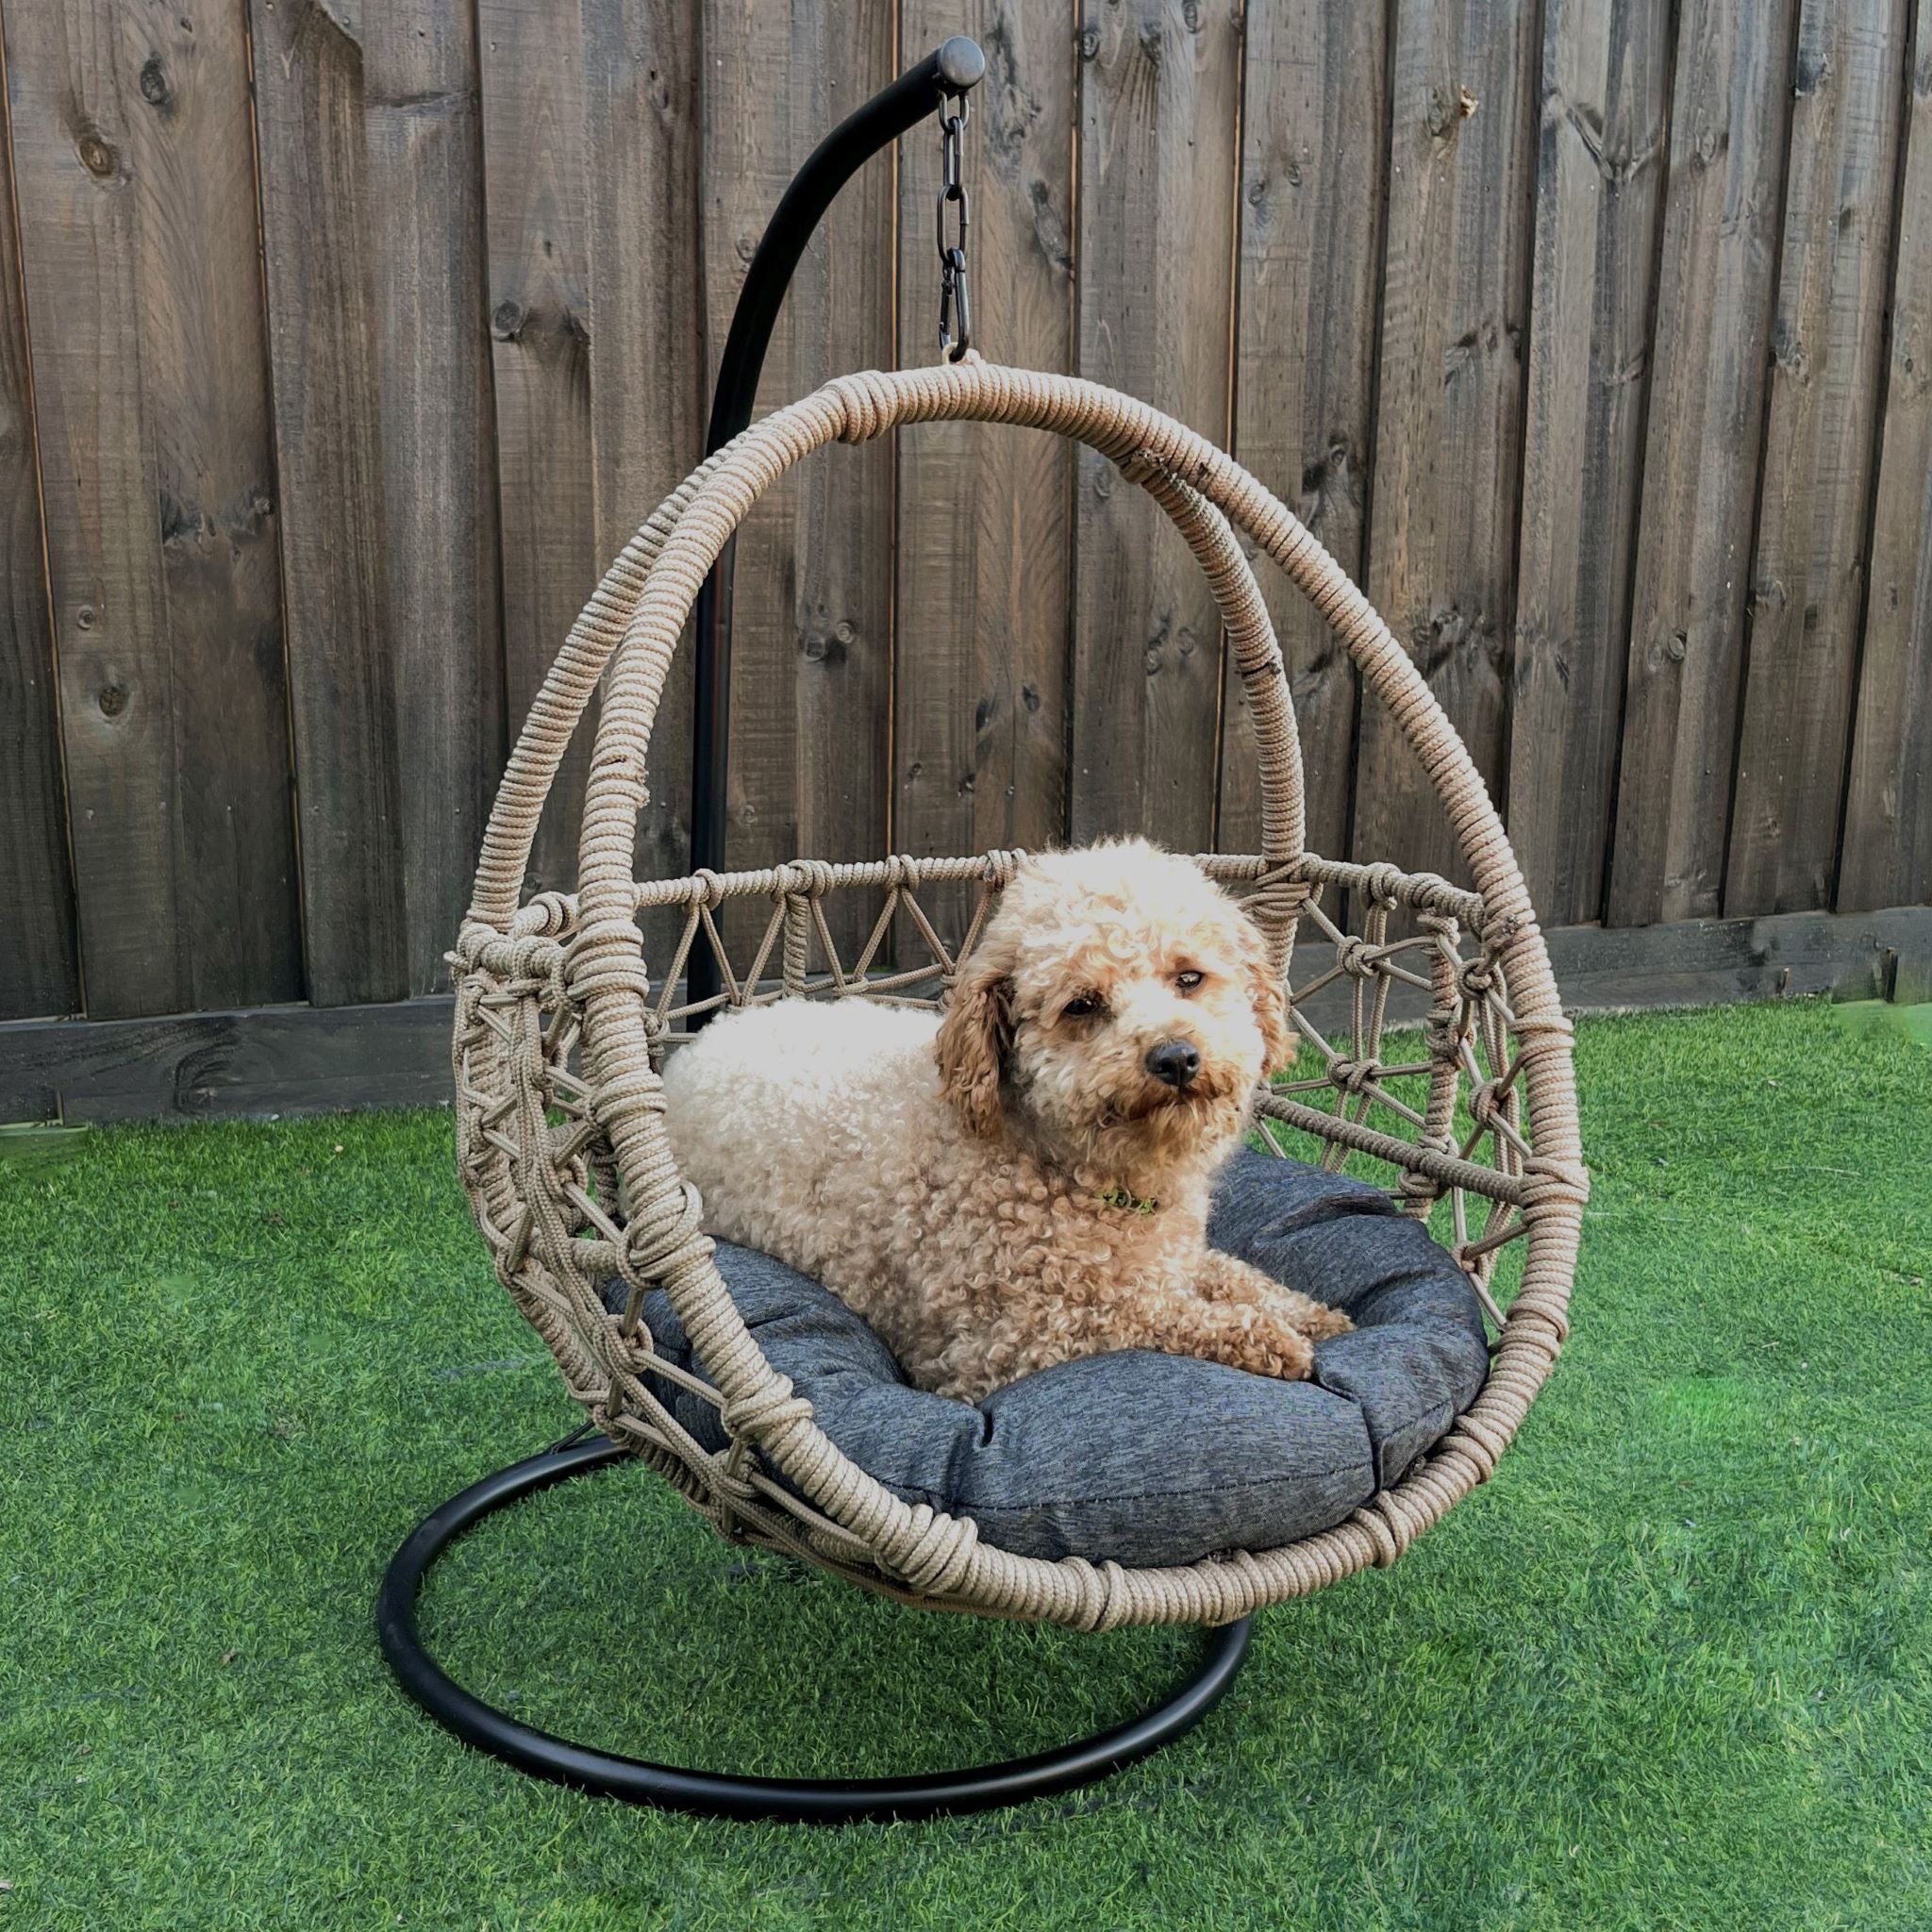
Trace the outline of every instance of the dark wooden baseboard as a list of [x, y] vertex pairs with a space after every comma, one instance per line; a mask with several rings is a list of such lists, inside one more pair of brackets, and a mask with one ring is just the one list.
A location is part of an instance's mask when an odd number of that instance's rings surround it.
[[1808, 912], [1629, 928], [1577, 926], [1555, 929], [1546, 938], [1566, 1007], [1579, 1012], [1705, 1006], [1828, 993], [1841, 1000], [1932, 997], [1907, 989], [1924, 986], [1932, 959], [1932, 905], [1858, 913]]
[[0, 1025], [0, 1121], [92, 1122], [270, 1117], [370, 1108], [441, 1106], [452, 1100], [450, 1048], [453, 1000], [438, 997], [337, 1008], [291, 1006], [136, 1020], [22, 1022]]
[[[28, 1021], [0, 1024], [0, 1122], [165, 1120], [266, 1117], [368, 1108], [447, 1105], [451, 1097], [449, 998], [425, 998], [384, 1005], [325, 1008], [301, 1006], [125, 1021]], [[1804, 913], [1624, 929], [1570, 926], [1549, 934], [1550, 952], [1568, 1007], [1579, 1012], [1699, 1006], [1827, 994], [1845, 999], [1932, 998], [1932, 906], [1858, 914]]]

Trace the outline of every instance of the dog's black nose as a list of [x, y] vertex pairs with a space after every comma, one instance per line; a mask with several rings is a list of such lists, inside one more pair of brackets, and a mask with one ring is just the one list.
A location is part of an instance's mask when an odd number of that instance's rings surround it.
[[1201, 1055], [1195, 1046], [1184, 1041], [1169, 1040], [1158, 1043], [1145, 1055], [1144, 1065], [1147, 1072], [1161, 1082], [1176, 1089], [1185, 1089], [1200, 1072]]

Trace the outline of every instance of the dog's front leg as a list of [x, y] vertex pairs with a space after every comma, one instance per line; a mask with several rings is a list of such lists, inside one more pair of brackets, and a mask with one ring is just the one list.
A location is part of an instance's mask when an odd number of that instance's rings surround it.
[[1197, 1291], [1208, 1302], [1265, 1305], [1313, 1341], [1350, 1332], [1354, 1325], [1346, 1315], [1284, 1285], [1250, 1264], [1217, 1251], [1206, 1250], [1197, 1273]]
[[1145, 1349], [1214, 1360], [1249, 1372], [1281, 1379], [1306, 1379], [1312, 1370], [1313, 1349], [1310, 1339], [1278, 1309], [1257, 1300], [1213, 1301], [1185, 1291], [1157, 1291], [1135, 1297], [1130, 1306], [1111, 1309], [1107, 1341], [1108, 1349]]

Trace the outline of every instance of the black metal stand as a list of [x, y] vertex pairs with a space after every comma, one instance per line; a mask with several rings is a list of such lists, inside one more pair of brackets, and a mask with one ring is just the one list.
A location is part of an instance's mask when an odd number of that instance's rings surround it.
[[[973, 40], [955, 36], [856, 110], [820, 143], [792, 180], [771, 218], [747, 271], [721, 358], [705, 448], [708, 458], [749, 425], [765, 357], [783, 299], [812, 234], [844, 185], [864, 162], [939, 109], [947, 99], [962, 99], [984, 76], [985, 56]], [[696, 608], [691, 869], [724, 870], [725, 858], [729, 702], [735, 545], [727, 544], [700, 592]], [[693, 1003], [714, 998], [723, 982], [708, 947], [693, 946], [688, 963], [688, 996]]]
[[402, 1687], [428, 1714], [467, 1742], [525, 1771], [587, 1792], [705, 1816], [734, 1820], [822, 1824], [931, 1818], [999, 1807], [1081, 1787], [1141, 1759], [1191, 1729], [1220, 1701], [1242, 1664], [1251, 1632], [1248, 1619], [1209, 1632], [1202, 1668], [1166, 1702], [1122, 1724], [1064, 1747], [1003, 1763], [897, 1779], [790, 1779], [739, 1776], [662, 1766], [574, 1743], [514, 1720], [458, 1686], [426, 1652], [416, 1624], [416, 1599], [429, 1569], [450, 1544], [489, 1515], [516, 1500], [626, 1457], [628, 1452], [600, 1437], [580, 1444], [533, 1457], [485, 1478], [438, 1507], [404, 1542], [388, 1567], [377, 1600], [378, 1635], [384, 1654]]
[[[1137, 1761], [1191, 1729], [1220, 1701], [1241, 1665], [1250, 1640], [1248, 1619], [1210, 1632], [1200, 1670], [1167, 1701], [1123, 1724], [1058, 1749], [1004, 1763], [898, 1779], [788, 1779], [739, 1776], [664, 1766], [583, 1746], [519, 1723], [458, 1685], [425, 1650], [416, 1622], [417, 1596], [432, 1564], [450, 1544], [497, 1508], [625, 1457], [628, 1452], [599, 1438], [548, 1451], [490, 1475], [441, 1506], [403, 1543], [386, 1572], [376, 1604], [380, 1645], [401, 1686], [431, 1717], [469, 1743], [531, 1774], [595, 1794], [711, 1817], [827, 1824], [870, 1820], [929, 1818], [992, 1808], [1081, 1787]], [[763, 361], [786, 289], [819, 221], [858, 166], [951, 100], [960, 102], [985, 73], [985, 57], [974, 42], [956, 36], [857, 110], [817, 147], [781, 198], [749, 268], [722, 357], [705, 452], [711, 455], [749, 425]], [[724, 864], [733, 552], [727, 544], [698, 600], [691, 862], [694, 870]], [[948, 126], [948, 182], [940, 209], [956, 203], [957, 243], [950, 255], [941, 330], [958, 325], [957, 349], [965, 347], [964, 201], [957, 180], [958, 121]], [[696, 947], [690, 958], [689, 997], [703, 1002], [722, 990], [708, 949]]]

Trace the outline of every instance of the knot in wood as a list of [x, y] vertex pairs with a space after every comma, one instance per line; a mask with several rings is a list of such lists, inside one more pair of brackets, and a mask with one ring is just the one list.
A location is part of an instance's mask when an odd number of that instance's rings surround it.
[[81, 136], [77, 143], [77, 153], [84, 167], [97, 179], [107, 179], [116, 172], [117, 158], [115, 149], [97, 133], [90, 132]]

